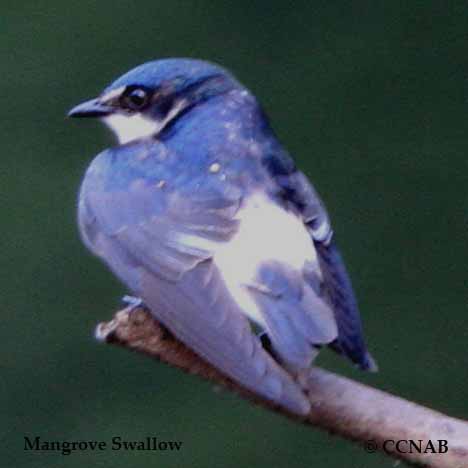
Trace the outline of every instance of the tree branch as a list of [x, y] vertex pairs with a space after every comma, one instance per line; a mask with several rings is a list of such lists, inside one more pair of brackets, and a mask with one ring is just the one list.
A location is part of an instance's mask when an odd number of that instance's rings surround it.
[[[179, 341], [154, 319], [147, 309], [129, 307], [117, 313], [111, 322], [98, 324], [95, 336], [100, 340], [134, 350], [230, 389], [243, 397], [304, 424], [314, 426], [362, 444], [368, 452], [380, 450], [393, 457], [403, 459], [413, 464], [443, 468], [468, 468], [468, 423], [448, 416], [400, 398], [315, 367], [311, 369], [305, 385], [313, 408], [307, 417], [301, 418], [244, 389], [203, 360]], [[422, 454], [412, 449], [412, 453], [400, 453], [395, 448], [398, 440], [422, 440], [423, 451], [431, 440], [435, 451], [439, 451], [439, 440], [447, 440], [447, 453], [432, 453], [431, 447]], [[399, 446], [402, 452], [410, 452], [409, 443], [403, 442]]]

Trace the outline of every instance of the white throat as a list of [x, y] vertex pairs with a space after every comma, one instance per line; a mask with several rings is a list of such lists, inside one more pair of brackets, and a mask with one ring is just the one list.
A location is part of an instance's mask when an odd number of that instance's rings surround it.
[[154, 135], [160, 131], [160, 122], [148, 119], [139, 114], [129, 115], [116, 113], [105, 117], [102, 119], [107, 126], [114, 132], [120, 144], [124, 144], [136, 139], [140, 139]]
[[175, 104], [167, 115], [161, 120], [154, 120], [146, 117], [140, 113], [132, 114], [114, 113], [102, 118], [104, 122], [115, 134], [120, 144], [124, 144], [134, 140], [155, 136], [165, 127], [167, 123], [175, 117], [186, 105], [186, 101], [182, 100]]

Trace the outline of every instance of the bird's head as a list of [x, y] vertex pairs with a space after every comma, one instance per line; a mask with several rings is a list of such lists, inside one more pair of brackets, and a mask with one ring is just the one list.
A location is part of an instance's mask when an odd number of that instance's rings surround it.
[[156, 137], [168, 124], [187, 112], [195, 106], [210, 98], [240, 86], [238, 82], [223, 68], [208, 62], [192, 59], [165, 59], [146, 63], [131, 70], [112, 83], [98, 97], [79, 104], [69, 112], [68, 117], [93, 117], [102, 119], [115, 133], [121, 144], [148, 137]]

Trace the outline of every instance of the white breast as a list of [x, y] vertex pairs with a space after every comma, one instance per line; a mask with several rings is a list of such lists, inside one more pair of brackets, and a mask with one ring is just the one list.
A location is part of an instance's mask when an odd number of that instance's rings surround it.
[[248, 291], [246, 285], [253, 282], [260, 265], [267, 260], [273, 260], [284, 263], [298, 270], [302, 269], [305, 261], [316, 262], [317, 258], [313, 242], [301, 219], [294, 214], [289, 212], [275, 204], [263, 194], [257, 194], [248, 199], [245, 205], [239, 210], [237, 217], [240, 221], [239, 230], [234, 238], [218, 247], [213, 260], [222, 274], [228, 288], [247, 316], [261, 325], [265, 325], [263, 319], [254, 301]]

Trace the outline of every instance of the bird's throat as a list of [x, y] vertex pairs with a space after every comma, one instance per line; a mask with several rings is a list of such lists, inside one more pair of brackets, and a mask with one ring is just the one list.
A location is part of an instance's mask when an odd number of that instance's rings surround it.
[[132, 114], [114, 113], [102, 118], [104, 122], [115, 134], [120, 144], [125, 144], [135, 140], [139, 140], [150, 137], [157, 137], [158, 135], [170, 121], [177, 117], [178, 114], [183, 111], [187, 104], [185, 100], [181, 99], [174, 105], [164, 118], [160, 119], [151, 118], [140, 113]]

